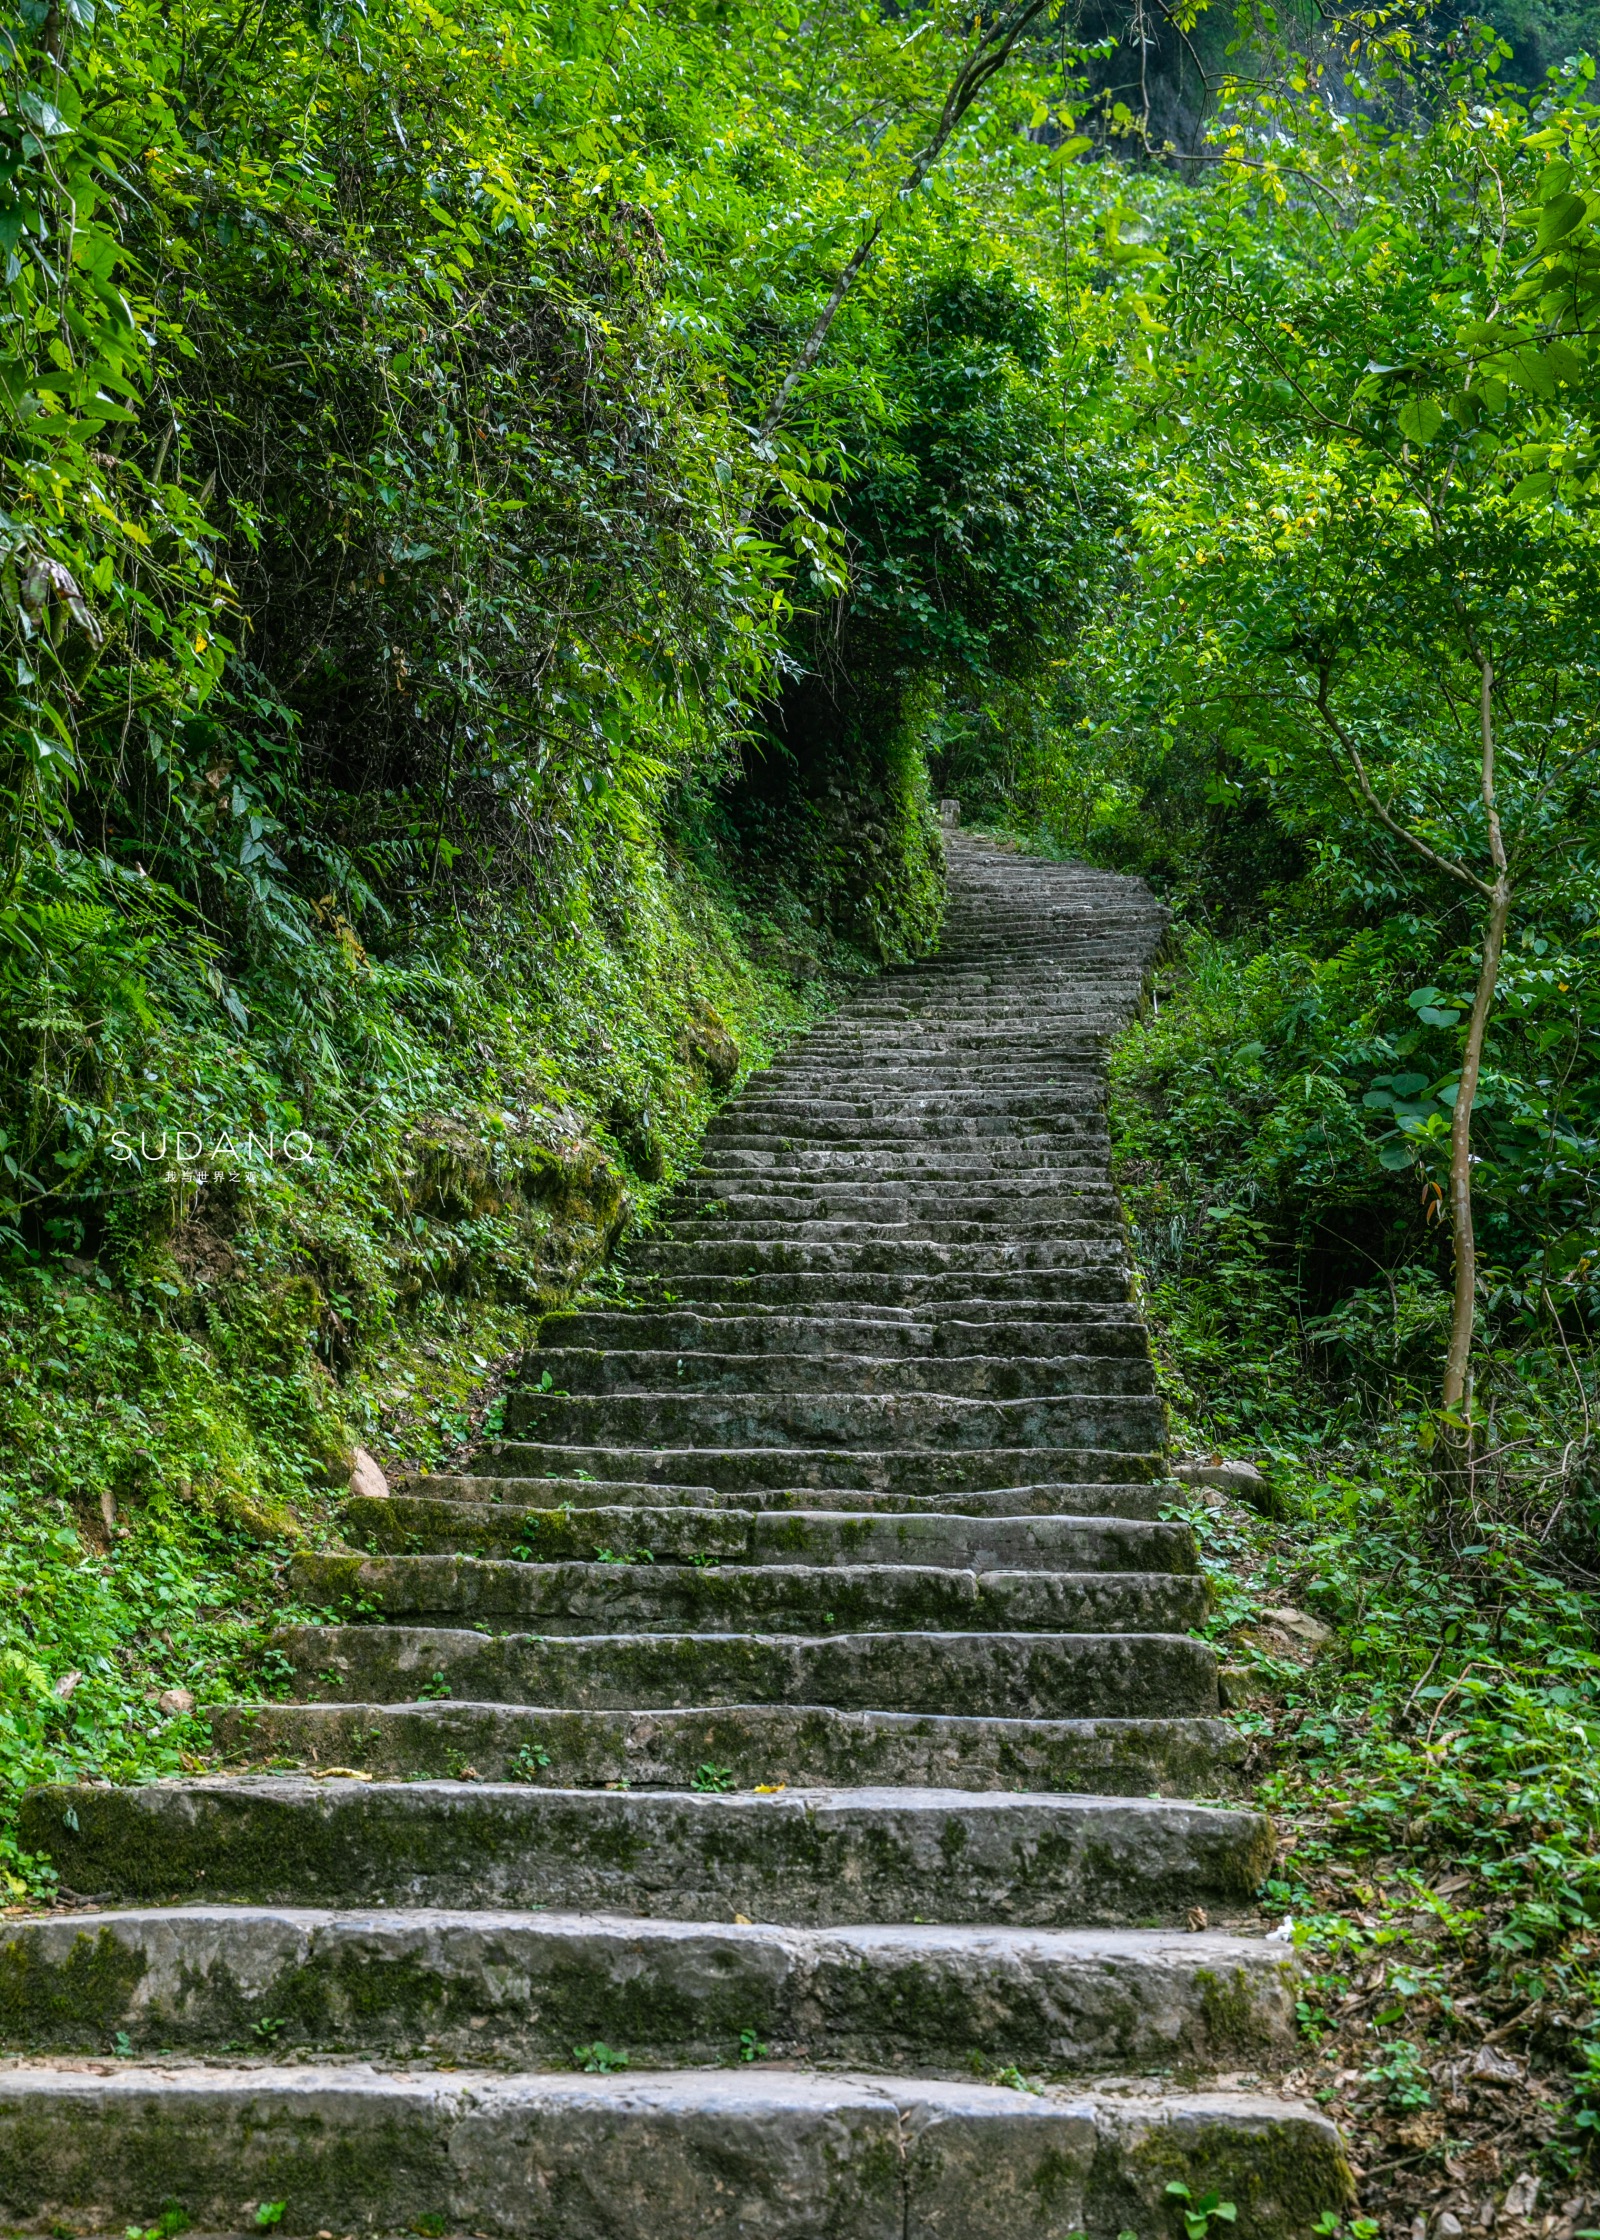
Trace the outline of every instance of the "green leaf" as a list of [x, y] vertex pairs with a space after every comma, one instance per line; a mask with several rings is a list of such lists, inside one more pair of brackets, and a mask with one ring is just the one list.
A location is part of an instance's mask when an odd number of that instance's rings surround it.
[[1430, 444], [1438, 434], [1443, 424], [1444, 414], [1439, 404], [1431, 397], [1421, 396], [1410, 398], [1399, 414], [1398, 423], [1401, 434], [1411, 441], [1424, 446]]
[[1587, 206], [1584, 197], [1567, 192], [1558, 194], [1541, 206], [1536, 237], [1537, 247], [1542, 251], [1548, 249], [1570, 232], [1586, 215]]

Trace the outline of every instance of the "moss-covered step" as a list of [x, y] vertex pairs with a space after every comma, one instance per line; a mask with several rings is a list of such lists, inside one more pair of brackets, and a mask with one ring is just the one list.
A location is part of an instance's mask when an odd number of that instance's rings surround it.
[[934, 1359], [859, 1354], [842, 1347], [834, 1354], [718, 1351], [713, 1343], [698, 1351], [555, 1349], [538, 1353], [538, 1367], [566, 1395], [657, 1392], [926, 1394], [1005, 1401], [1072, 1394], [1148, 1394], [1155, 1389], [1153, 1365], [1147, 1355], [1098, 1353], [1010, 1356], [1000, 1351]]
[[1157, 1448], [1166, 1436], [1165, 1402], [1157, 1395], [1076, 1393], [1011, 1401], [963, 1398], [934, 1393], [666, 1391], [571, 1397], [536, 1391], [514, 1392], [505, 1407], [507, 1437], [581, 1446], [778, 1447], [864, 1449], [906, 1447], [942, 1454], [1003, 1448]]
[[985, 1146], [974, 1144], [850, 1147], [797, 1144], [737, 1146], [707, 1139], [694, 1176], [713, 1181], [725, 1176], [779, 1180], [792, 1176], [832, 1179], [856, 1176], [886, 1183], [1024, 1178], [1052, 1175], [1066, 1179], [1105, 1179], [1110, 1134], [1104, 1124], [1079, 1140], [1053, 1136]]
[[1234, 1788], [1237, 1756], [1225, 1723], [1206, 1717], [1047, 1720], [765, 1704], [643, 1710], [546, 1708], [466, 1700], [401, 1703], [242, 1703], [208, 1711], [214, 1743], [227, 1762], [260, 1768], [341, 1766], [382, 1777], [523, 1780], [554, 1787], [742, 1790], [897, 1785], [985, 1791], [1092, 1792], [1110, 1795], [1219, 1796]]
[[895, 1563], [1015, 1570], [1192, 1572], [1198, 1565], [1193, 1533], [1183, 1524], [1066, 1516], [972, 1517], [930, 1514], [627, 1506], [532, 1505], [398, 1493], [350, 1498], [339, 1510], [340, 1530], [356, 1546], [393, 1553], [459, 1552], [537, 1560], [597, 1560], [602, 1553], [629, 1554], [646, 1549], [656, 1562], [712, 1558], [722, 1562]]
[[134, 2049], [210, 2053], [293, 2048], [564, 2065], [577, 2044], [599, 2039], [640, 2066], [682, 2066], [733, 2060], [761, 2045], [777, 2058], [970, 2073], [972, 2055], [1056, 2076], [1285, 2067], [1294, 2056], [1298, 1967], [1282, 1946], [1212, 1933], [953, 1929], [926, 1925], [807, 1930], [668, 1922], [618, 1916], [190, 1906], [11, 1922], [0, 1929], [0, 2047], [9, 2053], [104, 2052], [121, 2032]]
[[1005, 1304], [1024, 1313], [1037, 1304], [1079, 1305], [1129, 1300], [1130, 1278], [1126, 1265], [1103, 1261], [1091, 1266], [974, 1271], [884, 1272], [816, 1268], [743, 1274], [679, 1269], [654, 1275], [630, 1270], [633, 1286], [642, 1303], [678, 1304], [715, 1303], [730, 1309], [777, 1306], [801, 1313], [857, 1312], [864, 1307], [897, 1306], [925, 1313], [947, 1306], [954, 1311], [970, 1300]]
[[28, 1792], [19, 1819], [22, 1847], [50, 1858], [67, 1887], [87, 1895], [143, 1900], [200, 1896], [337, 1905], [387, 1903], [615, 1910], [682, 1919], [771, 1921], [802, 1925], [923, 1921], [1057, 1927], [1178, 1925], [1196, 1905], [1222, 1919], [1247, 1905], [1273, 1860], [1272, 1826], [1261, 1813], [1163, 1800], [895, 1789], [787, 1790], [775, 1795], [561, 1790], [516, 1784], [363, 1781], [332, 1775], [321, 1781], [292, 1775], [161, 1782], [130, 1788], [53, 1784]]
[[1035, 1145], [1105, 1144], [1105, 1123], [1067, 1109], [1052, 1115], [993, 1114], [980, 1105], [968, 1113], [907, 1113], [882, 1116], [812, 1117], [805, 1113], [762, 1115], [733, 1107], [724, 1121], [707, 1132], [712, 1147], [782, 1149], [831, 1146], [854, 1150], [880, 1147], [969, 1146], [975, 1149], [1015, 1146], [1023, 1159], [1032, 1165]]
[[[680, 1214], [652, 1232], [662, 1252], [682, 1250], [688, 1266], [700, 1266], [701, 1246], [776, 1245], [808, 1254], [801, 1266], [814, 1265], [817, 1245], [946, 1245], [994, 1245], [994, 1221], [966, 1221], [937, 1206], [925, 1212], [896, 1214], [885, 1220], [859, 1214], [828, 1219], [784, 1219], [776, 1212], [738, 1219], [732, 1214]], [[1047, 1245], [1117, 1245], [1127, 1237], [1122, 1215], [1108, 1211], [1026, 1215], [1026, 1240], [1032, 1253]], [[1078, 1267], [1078, 1252], [1068, 1252], [1066, 1261]]]
[[[1166, 1480], [1165, 1455], [1158, 1449], [1012, 1447], [943, 1452], [911, 1448], [763, 1447], [580, 1446], [511, 1439], [497, 1441], [479, 1457], [483, 1475], [577, 1481], [620, 1480], [635, 1484], [705, 1487], [732, 1494], [765, 1489], [831, 1488], [898, 1494], [927, 1499], [1014, 1486], [1061, 1485], [1080, 1490], [1098, 1483], [1117, 1489], [1119, 1498], [1141, 1483], [1156, 1489]], [[1170, 1492], [1153, 1492], [1151, 1514], [1172, 1499]], [[1111, 1513], [1140, 1514], [1120, 1506]]]
[[1050, 1355], [1150, 1358], [1146, 1331], [1128, 1304], [1078, 1310], [1046, 1309], [1025, 1322], [959, 1321], [951, 1317], [920, 1321], [903, 1314], [823, 1320], [774, 1312], [755, 1314], [582, 1310], [550, 1314], [541, 1324], [539, 1350], [531, 1365], [541, 1370], [555, 1351], [600, 1352], [638, 1347], [682, 1358], [701, 1352], [748, 1357], [847, 1354], [862, 1358], [932, 1361], [972, 1355], [1009, 1358]]
[[1120, 1229], [1105, 1238], [1059, 1240], [988, 1236], [971, 1243], [942, 1243], [893, 1237], [833, 1244], [801, 1238], [743, 1242], [712, 1237], [689, 1244], [641, 1244], [629, 1254], [626, 1271], [660, 1277], [835, 1272], [842, 1274], [933, 1275], [979, 1277], [1022, 1273], [1052, 1275], [1127, 1270], [1126, 1243]]
[[1204, 1622], [1209, 1589], [1200, 1574], [974, 1571], [906, 1563], [807, 1565], [777, 1561], [752, 1565], [627, 1562], [526, 1562], [458, 1555], [372, 1556], [303, 1553], [290, 1558], [290, 1587], [301, 1600], [348, 1615], [360, 1608], [375, 1614], [528, 1625], [553, 1633], [635, 1630], [808, 1632], [909, 1629], [1181, 1632]]
[[[376, 1702], [456, 1699], [623, 1711], [766, 1703], [941, 1714], [956, 1702], [967, 1715], [1032, 1718], [1213, 1718], [1218, 1709], [1217, 1658], [1210, 1644], [1185, 1636], [930, 1633], [843, 1633], [830, 1637], [735, 1634], [618, 1634], [581, 1637], [397, 1625], [282, 1626], [270, 1638], [268, 1663], [305, 1700]], [[1242, 1754], [1236, 1730], [1218, 1719], [1214, 1748], [1225, 1738]]]
[[[657, 1508], [732, 1509], [747, 1513], [788, 1512], [900, 1515], [957, 1515], [978, 1517], [1051, 1516], [1155, 1521], [1185, 1496], [1176, 1481], [999, 1483], [976, 1489], [943, 1489], [926, 1494], [861, 1485], [747, 1485], [722, 1488], [607, 1475], [577, 1476], [553, 1469], [544, 1475], [424, 1475], [396, 1482], [397, 1495], [464, 1503], [511, 1504], [535, 1508]], [[639, 1468], [654, 1468], [660, 1457], [633, 1452]], [[691, 1469], [697, 1457], [680, 1449], [678, 1460]], [[482, 1458], [489, 1463], [506, 1460], [506, 1449]]]
[[1048, 1169], [1036, 1176], [884, 1180], [876, 1176], [820, 1174], [762, 1177], [760, 1187], [700, 1173], [676, 1185], [668, 1204], [673, 1217], [808, 1221], [816, 1219], [901, 1219], [926, 1213], [949, 1219], [1007, 1224], [1094, 1209], [1118, 1216], [1121, 1200], [1104, 1175], [1064, 1175]]
[[1352, 2186], [1332, 2126], [1309, 2108], [1263, 2096], [1028, 2093], [974, 2082], [806, 2076], [763, 2067], [609, 2075], [383, 2072], [342, 2065], [249, 2068], [33, 2065], [0, 2073], [0, 2206], [14, 2223], [43, 2217], [143, 2222], [176, 2197], [196, 2226], [222, 2232], [249, 2229], [260, 2201], [281, 2200], [283, 2234], [357, 2228], [546, 2240], [876, 2240], [1105, 2240], [1131, 2229], [1165, 2230], [1175, 2178], [1199, 2195], [1224, 2180], [1242, 2240], [1300, 2240], [1324, 2212], [1349, 2206]]
[[918, 1192], [995, 1187], [1013, 1181], [1071, 1189], [1105, 1184], [1109, 1142], [1066, 1142], [1053, 1138], [1044, 1144], [1021, 1147], [878, 1147], [857, 1150], [802, 1146], [755, 1148], [707, 1144], [693, 1178], [694, 1187], [714, 1194], [726, 1188], [749, 1192], [806, 1187], [827, 1188], [861, 1182]]

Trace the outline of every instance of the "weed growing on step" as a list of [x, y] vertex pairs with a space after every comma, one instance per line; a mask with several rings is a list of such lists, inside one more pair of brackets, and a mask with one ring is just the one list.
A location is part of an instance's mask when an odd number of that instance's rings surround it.
[[1186, 2240], [1209, 2240], [1212, 2224], [1233, 2225], [1237, 2220], [1237, 2208], [1234, 2203], [1223, 2199], [1218, 2191], [1213, 2189], [1198, 2197], [1182, 2181], [1171, 2181], [1165, 2188], [1166, 2195], [1180, 2204]]
[[731, 1769], [708, 1761], [698, 1766], [691, 1780], [691, 1788], [700, 1793], [713, 1794], [730, 1792], [738, 1786], [736, 1776]]
[[133, 2225], [127, 2228], [124, 2240], [173, 2240], [190, 2229], [190, 2218], [184, 2206], [175, 2199], [170, 2199], [164, 2204], [159, 2216], [147, 2227]]
[[629, 2067], [629, 2056], [626, 2051], [612, 2049], [602, 2041], [597, 2040], [592, 2043], [573, 2047], [573, 2060], [584, 2073], [613, 2074]]

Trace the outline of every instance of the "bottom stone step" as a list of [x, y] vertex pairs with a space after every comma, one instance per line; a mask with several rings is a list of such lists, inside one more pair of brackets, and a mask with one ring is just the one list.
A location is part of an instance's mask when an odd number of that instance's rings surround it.
[[241, 2068], [33, 2065], [0, 2071], [0, 2208], [12, 2224], [116, 2228], [178, 2204], [198, 2231], [249, 2231], [261, 2203], [281, 2203], [281, 2233], [410, 2231], [519, 2240], [901, 2240], [1105, 2240], [1172, 2229], [1171, 2181], [1236, 2204], [1238, 2240], [1295, 2240], [1350, 2200], [1350, 2181], [1332, 2124], [1303, 2106], [1245, 2094], [1056, 2096], [982, 2085], [825, 2076], [758, 2068], [629, 2075], [506, 2075], [325, 2066]]

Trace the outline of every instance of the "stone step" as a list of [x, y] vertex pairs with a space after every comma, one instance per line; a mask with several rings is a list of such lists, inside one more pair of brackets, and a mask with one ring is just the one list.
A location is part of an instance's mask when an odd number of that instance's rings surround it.
[[917, 1394], [1010, 1401], [1033, 1397], [1149, 1395], [1155, 1389], [1155, 1368], [1146, 1354], [1097, 1352], [1012, 1355], [1001, 1349], [935, 1358], [871, 1356], [845, 1350], [834, 1353], [722, 1352], [708, 1345], [702, 1349], [649, 1350], [540, 1348], [536, 1365], [552, 1379], [555, 1393], [567, 1396], [674, 1392], [733, 1393]]
[[1199, 1574], [960, 1570], [927, 1565], [841, 1562], [819, 1566], [771, 1561], [757, 1565], [627, 1562], [520, 1562], [468, 1556], [375, 1556], [299, 1553], [289, 1560], [290, 1591], [317, 1608], [506, 1626], [536, 1623], [546, 1633], [729, 1631], [926, 1630], [1169, 1633], [1200, 1626], [1208, 1610], [1208, 1586]]
[[623, 1270], [627, 1276], [654, 1276], [668, 1282], [714, 1276], [839, 1274], [900, 1277], [965, 1275], [979, 1280], [971, 1287], [982, 1290], [990, 1277], [1013, 1280], [1024, 1274], [1074, 1278], [1115, 1273], [1126, 1285], [1128, 1265], [1124, 1231], [1089, 1240], [1034, 1241], [1031, 1237], [987, 1236], [966, 1244], [887, 1239], [834, 1244], [808, 1239], [740, 1242], [709, 1238], [686, 1244], [645, 1242], [630, 1249]]
[[[1100, 1483], [1118, 1489], [1104, 1514], [1153, 1515], [1176, 1497], [1165, 1485], [1164, 1457], [1156, 1450], [997, 1448], [945, 1453], [929, 1451], [770, 1447], [728, 1449], [581, 1447], [503, 1439], [480, 1457], [483, 1475], [573, 1482], [573, 1499], [585, 1481], [622, 1480], [634, 1485], [709, 1488], [721, 1493], [818, 1493], [827, 1489], [848, 1490], [852, 1496], [879, 1492], [931, 1501], [957, 1494], [986, 1493], [1005, 1487], [1073, 1487], [1072, 1513], [1087, 1513], [1077, 1490]], [[1148, 1507], [1129, 1507], [1127, 1489], [1145, 1484], [1163, 1488]], [[824, 1504], [786, 1499], [783, 1506]]]
[[899, 1309], [894, 1316], [819, 1319], [776, 1312], [760, 1314], [674, 1313], [596, 1309], [551, 1314], [540, 1325], [539, 1354], [532, 1366], [543, 1369], [558, 1351], [613, 1351], [636, 1347], [687, 1360], [695, 1354], [796, 1357], [842, 1353], [879, 1360], [953, 1361], [968, 1358], [1098, 1357], [1146, 1361], [1150, 1357], [1143, 1325], [1129, 1304], [1087, 1306], [1075, 1315], [1059, 1307], [1042, 1308], [1029, 1321], [983, 1319], [968, 1323], [948, 1317], [916, 1321]]
[[629, 1286], [642, 1304], [694, 1306], [709, 1302], [731, 1311], [771, 1305], [808, 1313], [890, 1306], [930, 1313], [941, 1310], [955, 1319], [973, 1319], [970, 1310], [1008, 1307], [1025, 1318], [1036, 1308], [1129, 1303], [1130, 1276], [1125, 1264], [1112, 1263], [1086, 1267], [1006, 1272], [877, 1273], [808, 1269], [747, 1274], [628, 1271]]
[[[803, 1211], [789, 1218], [775, 1211], [758, 1217], [739, 1214], [725, 1208], [711, 1213], [675, 1213], [646, 1232], [653, 1246], [683, 1248], [709, 1243], [779, 1243], [797, 1248], [811, 1265], [815, 1246], [841, 1244], [903, 1245], [908, 1244], [1001, 1245], [1007, 1264], [1015, 1258], [1020, 1240], [1014, 1236], [1015, 1216], [985, 1220], [941, 1214], [888, 1218]], [[1026, 1219], [1026, 1249], [1042, 1243], [1115, 1243], [1126, 1239], [1126, 1226], [1120, 1211], [1093, 1207], [1059, 1214], [1029, 1213]]]
[[747, 1222], [768, 1223], [807, 1235], [827, 1235], [827, 1225], [841, 1222], [899, 1230], [911, 1225], [920, 1231], [930, 1223], [982, 1232], [1057, 1221], [1097, 1221], [1120, 1232], [1124, 1218], [1112, 1192], [1097, 1185], [1075, 1184], [1070, 1191], [1042, 1188], [1002, 1198], [987, 1184], [969, 1186], [950, 1183], [866, 1185], [859, 1177], [833, 1183], [818, 1179], [780, 1182], [769, 1176], [758, 1190], [723, 1178], [680, 1187], [660, 1218], [660, 1230], [677, 1235], [696, 1225], [719, 1224], [729, 1233], [744, 1233]]
[[763, 1144], [743, 1149], [707, 1145], [694, 1176], [714, 1184], [721, 1178], [739, 1177], [748, 1184], [773, 1178], [813, 1179], [830, 1183], [858, 1176], [887, 1185], [949, 1184], [976, 1187], [1014, 1181], [1019, 1187], [1047, 1180], [1073, 1185], [1104, 1182], [1108, 1146], [1061, 1141], [1033, 1139], [1014, 1157], [1008, 1148], [956, 1147], [952, 1149], [905, 1147], [794, 1146], [782, 1149]]
[[637, 1633], [569, 1636], [377, 1624], [284, 1625], [271, 1636], [272, 1665], [299, 1698], [323, 1702], [406, 1703], [437, 1699], [596, 1711], [689, 1711], [720, 1706], [825, 1707], [847, 1711], [941, 1715], [956, 1701], [964, 1715], [997, 1719], [1092, 1720], [1105, 1727], [1108, 1769], [1130, 1743], [1129, 1727], [1150, 1719], [1206, 1728], [1204, 1735], [1166, 1737], [1171, 1749], [1193, 1742], [1195, 1766], [1243, 1761], [1238, 1732], [1218, 1721], [1217, 1660], [1211, 1645], [1183, 1635], [871, 1632], [811, 1636]]
[[214, 1744], [230, 1765], [260, 1769], [339, 1767], [384, 1778], [518, 1781], [565, 1789], [767, 1791], [859, 1787], [1181, 1796], [1236, 1794], [1238, 1755], [1221, 1720], [1197, 1716], [1039, 1720], [760, 1704], [641, 1710], [593, 1710], [432, 1700], [407, 1704], [239, 1703], [207, 1713]]
[[[598, 2039], [644, 2068], [737, 2061], [749, 2039], [778, 2059], [971, 2072], [971, 2055], [1061, 2076], [1289, 2065], [1296, 2052], [1297, 1965], [1286, 1947], [1218, 1933], [1013, 1930], [907, 1926], [806, 1929], [682, 1923], [627, 1916], [196, 1905], [7, 1921], [0, 1929], [0, 2049], [101, 2055], [119, 2031], [141, 2057], [160, 2049], [212, 2057], [248, 2046], [326, 2054], [371, 2051], [528, 2066], [568, 2064], [576, 2045]], [[92, 1970], [98, 1995], [84, 2002], [79, 1987]]]
[[507, 1503], [538, 1509], [688, 1508], [706, 1512], [730, 1509], [764, 1514], [800, 1511], [890, 1516], [921, 1515], [1011, 1518], [1021, 1516], [1101, 1517], [1151, 1521], [1183, 1497], [1183, 1488], [1162, 1481], [1000, 1486], [920, 1497], [902, 1492], [851, 1486], [737, 1487], [729, 1489], [637, 1479], [563, 1477], [553, 1473], [543, 1476], [423, 1476], [397, 1482], [398, 1494], [457, 1502]]
[[373, 2068], [356, 2064], [226, 2066], [57, 2062], [0, 2071], [0, 2207], [16, 2223], [89, 2214], [118, 2226], [155, 2217], [164, 2200], [180, 2199], [193, 2227], [218, 2233], [250, 2229], [257, 2202], [284, 2198], [283, 2234], [377, 2229], [509, 2240], [839, 2240], [1115, 2240], [1132, 2216], [1154, 2231], [1171, 2221], [1164, 2186], [1180, 2170], [1198, 2192], [1223, 2175], [1251, 2240], [1290, 2240], [1351, 2192], [1333, 2126], [1308, 2108], [1259, 2095], [1033, 2093], [973, 2082], [811, 2076], [766, 2066], [603, 2075]]
[[20, 1811], [20, 1847], [51, 1856], [66, 1886], [85, 1895], [152, 1902], [171, 1896], [348, 1906], [381, 1903], [625, 1911], [689, 1920], [749, 1919], [805, 1926], [919, 1921], [1053, 1927], [1180, 1925], [1196, 1905], [1221, 1921], [1241, 1914], [1273, 1862], [1272, 1826], [1259, 1812], [1170, 1800], [879, 1788], [717, 1794], [572, 1790], [482, 1782], [368, 1782], [331, 1775], [211, 1777], [122, 1788], [60, 1783], [31, 1790]]
[[830, 1054], [805, 1052], [750, 1078], [739, 1104], [760, 1108], [771, 1099], [817, 1098], [826, 1102], [866, 1100], [870, 1110], [877, 1096], [957, 1097], [967, 1102], [983, 1095], [997, 1099], [995, 1110], [1016, 1109], [1005, 1100], [1017, 1097], [1031, 1099], [1042, 1091], [1064, 1100], [1072, 1110], [1093, 1111], [1104, 1105], [1103, 1069], [1098, 1050], [1105, 1037], [1098, 1036], [1092, 1057], [1042, 1049], [1022, 1061], [990, 1059], [953, 1037], [936, 1045], [885, 1051], [870, 1047]]
[[947, 1452], [1004, 1447], [1155, 1447], [1165, 1438], [1165, 1402], [1155, 1394], [1066, 1393], [1013, 1400], [976, 1399], [931, 1392], [671, 1391], [571, 1396], [528, 1389], [511, 1393], [506, 1402], [504, 1420], [507, 1437], [581, 1446], [645, 1443], [698, 1447], [829, 1446], [842, 1449], [901, 1447]]
[[673, 1215], [702, 1215], [718, 1209], [726, 1216], [741, 1217], [745, 1210], [769, 1218], [867, 1218], [875, 1207], [887, 1209], [887, 1218], [898, 1218], [903, 1209], [948, 1208], [952, 1218], [985, 1220], [1049, 1214], [1054, 1207], [1069, 1212], [1118, 1206], [1117, 1194], [1099, 1173], [1063, 1179], [1057, 1169], [1019, 1177], [931, 1178], [924, 1181], [886, 1180], [867, 1173], [844, 1176], [828, 1173], [782, 1177], [762, 1175], [757, 1186], [699, 1172], [675, 1187], [669, 1202]]
[[401, 1493], [350, 1498], [338, 1512], [342, 1532], [356, 1547], [405, 1554], [458, 1552], [544, 1562], [597, 1561], [601, 1555], [647, 1550], [658, 1564], [712, 1558], [721, 1563], [889, 1564], [948, 1565], [971, 1570], [1189, 1573], [1198, 1568], [1194, 1537], [1185, 1525], [1063, 1515], [996, 1517], [787, 1511], [765, 1512], [725, 1508], [531, 1505]]
[[1002, 1090], [992, 1087], [905, 1087], [870, 1077], [849, 1091], [831, 1082], [741, 1097], [736, 1110], [741, 1131], [765, 1121], [793, 1123], [868, 1121], [876, 1129], [929, 1118], [1017, 1119], [1034, 1128], [1062, 1116], [1076, 1121], [1099, 1114], [1104, 1098], [1097, 1088], [1061, 1089], [1040, 1081], [1020, 1089]]
[[1105, 1145], [1105, 1123], [1087, 1114], [1062, 1113], [1057, 1116], [992, 1114], [981, 1108], [969, 1114], [909, 1114], [876, 1119], [869, 1115], [823, 1117], [747, 1114], [736, 1105], [707, 1132], [707, 1150], [713, 1153], [732, 1148], [773, 1149], [803, 1148], [882, 1149], [889, 1153], [926, 1144], [996, 1150], [1014, 1147], [1019, 1163], [1035, 1163], [1035, 1146]]

